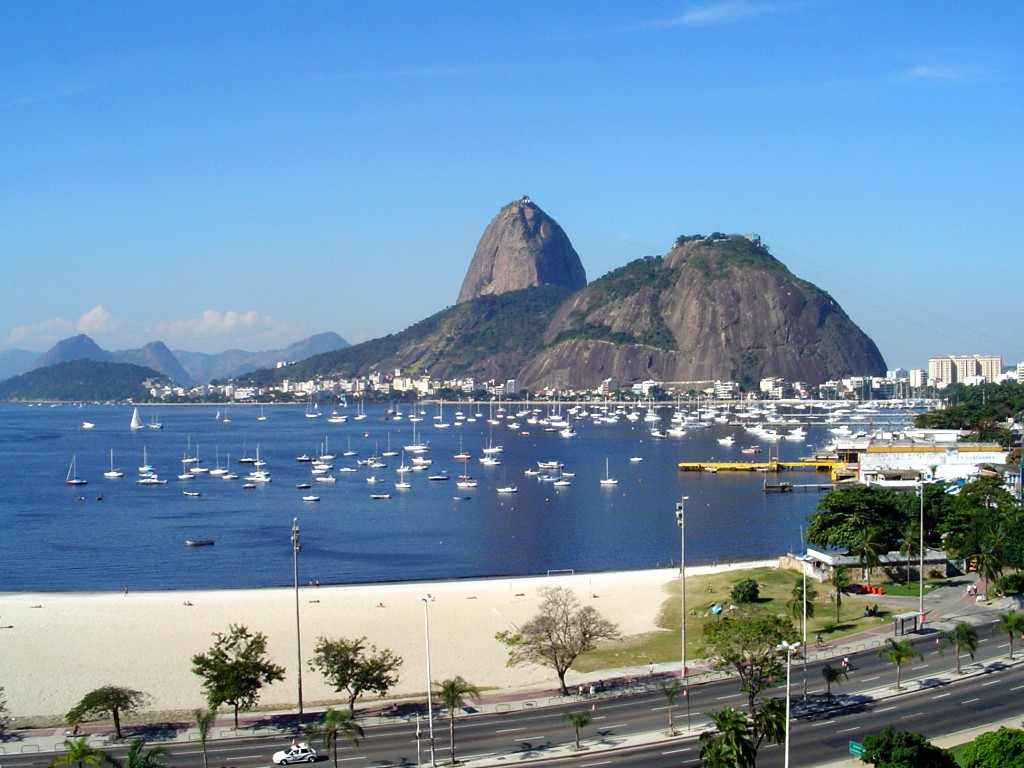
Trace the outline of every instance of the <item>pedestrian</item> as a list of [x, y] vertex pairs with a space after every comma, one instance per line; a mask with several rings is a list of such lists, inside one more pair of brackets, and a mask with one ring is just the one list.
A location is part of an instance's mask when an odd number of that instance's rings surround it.
[[848, 656], [844, 656], [841, 666], [844, 671], [849, 671], [850, 667], [850, 662]]
[[816, 640], [816, 645], [820, 646], [823, 642], [822, 636], [820, 632], [819, 631], [816, 635], [815, 642]]

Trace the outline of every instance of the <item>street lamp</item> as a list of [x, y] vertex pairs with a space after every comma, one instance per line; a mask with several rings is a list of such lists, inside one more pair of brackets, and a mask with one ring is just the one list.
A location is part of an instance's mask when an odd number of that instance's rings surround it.
[[426, 670], [427, 686], [428, 708], [428, 726], [430, 757], [431, 765], [435, 767], [434, 738], [432, 708], [432, 689], [430, 665], [430, 648], [429, 637], [428, 604], [436, 599], [429, 593], [424, 597], [420, 598], [424, 605], [424, 623], [426, 654]]
[[297, 653], [298, 707], [299, 716], [303, 714], [302, 675], [302, 665], [300, 631], [299, 597], [298, 584], [297, 557], [301, 547], [299, 540], [299, 529], [297, 518], [293, 518], [293, 523], [291, 529], [291, 540], [293, 556], [293, 573], [295, 597], [295, 610]]
[[681, 586], [681, 672], [687, 711], [687, 730], [691, 729], [690, 702], [688, 692], [687, 667], [686, 660], [686, 616], [685, 553], [685, 501], [690, 497], [682, 496], [681, 501], [676, 504], [676, 517], [681, 536], [680, 578]]
[[792, 653], [800, 647], [800, 642], [798, 641], [791, 643], [783, 640], [776, 648], [781, 651], [785, 651], [787, 655], [786, 701], [785, 749], [784, 768], [789, 768], [790, 744], [790, 685], [791, 663]]
[[919, 546], [919, 612], [922, 623], [924, 618], [924, 531], [924, 484], [923, 477], [919, 484], [920, 498]]

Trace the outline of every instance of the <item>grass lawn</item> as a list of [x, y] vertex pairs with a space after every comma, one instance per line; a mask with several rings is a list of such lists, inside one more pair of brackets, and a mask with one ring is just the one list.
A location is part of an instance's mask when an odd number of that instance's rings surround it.
[[[897, 596], [910, 596], [912, 597], [920, 595], [920, 586], [918, 581], [912, 581], [908, 583], [903, 583], [887, 584], [883, 585], [886, 594]], [[946, 579], [926, 579], [924, 585], [925, 594], [938, 587], [947, 585], [950, 580]]]
[[[731, 604], [730, 593], [733, 586], [742, 579], [751, 578], [760, 585], [760, 601], [751, 607], [757, 610], [780, 614], [792, 618], [795, 629], [800, 630], [800, 617], [793, 617], [788, 604], [791, 600], [793, 587], [802, 581], [798, 573], [775, 568], [760, 568], [687, 578], [687, 607], [686, 636], [687, 660], [702, 657], [703, 626], [720, 618], [710, 613], [711, 604], [718, 602], [725, 610], [719, 616], [726, 615]], [[657, 622], [661, 630], [643, 635], [628, 637], [600, 648], [579, 658], [572, 668], [580, 672], [679, 661], [681, 657], [681, 600], [679, 583], [678, 579], [665, 587], [665, 598]], [[809, 644], [813, 645], [815, 634], [821, 632], [824, 642], [832, 642], [844, 636], [889, 623], [892, 612], [884, 603], [884, 596], [872, 597], [872, 603], [878, 602], [880, 616], [867, 618], [863, 614], [866, 602], [844, 595], [838, 623], [834, 603], [828, 599], [830, 585], [807, 580], [808, 596], [813, 595], [814, 617], [808, 617], [807, 635]]]

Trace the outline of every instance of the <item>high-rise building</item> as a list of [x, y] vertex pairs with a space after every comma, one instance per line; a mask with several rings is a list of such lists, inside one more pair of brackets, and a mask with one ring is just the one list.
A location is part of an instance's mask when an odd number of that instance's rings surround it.
[[980, 378], [989, 383], [995, 382], [1002, 370], [1001, 356], [997, 355], [953, 355], [929, 358], [928, 365], [928, 381], [937, 386], [944, 386], [974, 378]]

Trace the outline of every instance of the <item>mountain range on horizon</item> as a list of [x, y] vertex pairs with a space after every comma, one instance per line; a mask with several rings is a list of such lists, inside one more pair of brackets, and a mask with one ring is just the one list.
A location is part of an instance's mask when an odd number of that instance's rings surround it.
[[170, 349], [161, 341], [150, 342], [141, 348], [117, 351], [104, 350], [89, 336], [81, 334], [58, 341], [53, 347], [41, 354], [20, 350], [6, 350], [0, 362], [7, 364], [0, 371], [0, 379], [9, 378], [27, 372], [75, 360], [85, 360], [114, 363], [127, 363], [159, 372], [181, 386], [191, 386], [219, 379], [235, 377], [261, 368], [273, 367], [279, 362], [293, 362], [318, 354], [350, 346], [346, 340], [335, 332], [324, 332], [309, 337], [282, 349], [253, 352], [235, 349], [213, 354]]

